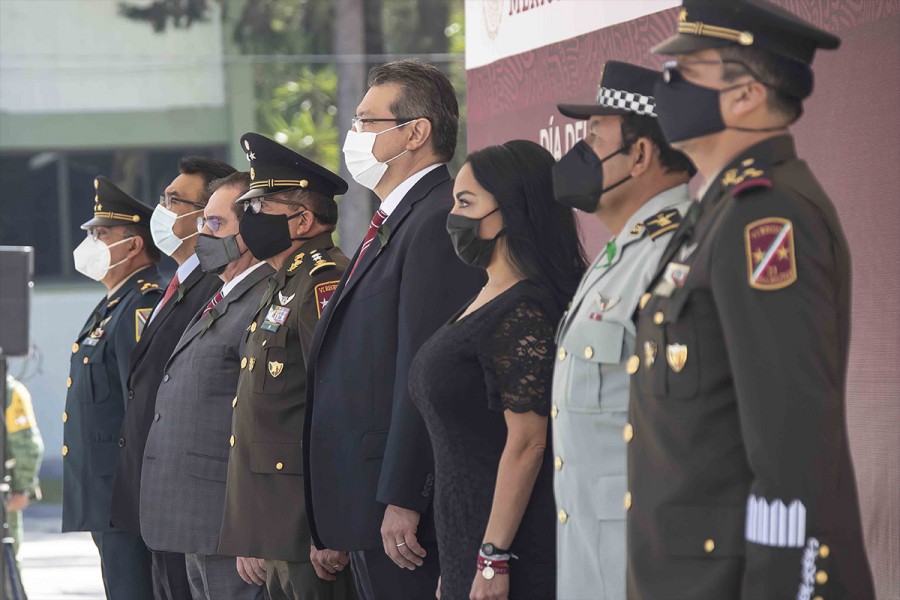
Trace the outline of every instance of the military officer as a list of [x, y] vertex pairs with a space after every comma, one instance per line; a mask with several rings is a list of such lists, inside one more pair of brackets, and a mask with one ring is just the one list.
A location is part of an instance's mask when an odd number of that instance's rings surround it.
[[63, 511], [62, 531], [90, 531], [100, 554], [103, 579], [107, 597], [111, 600], [139, 600], [151, 597], [150, 554], [139, 536], [110, 527], [110, 500], [121, 426], [125, 407], [130, 353], [140, 338], [154, 307], [161, 297], [165, 285], [156, 268], [161, 256], [152, 239], [149, 226], [152, 209], [122, 191], [103, 176], [95, 178], [94, 217], [82, 225], [88, 235], [73, 253], [76, 270], [105, 285], [107, 292], [92, 312], [73, 343], [65, 411], [63, 415], [64, 428]]
[[9, 535], [13, 538], [16, 557], [21, 546], [23, 534], [22, 512], [28, 505], [32, 498], [40, 498], [40, 489], [37, 475], [40, 469], [44, 448], [42, 437], [35, 418], [31, 396], [27, 388], [11, 375], [7, 375], [6, 381], [7, 391], [6, 423], [7, 437], [6, 467], [10, 477], [10, 494], [7, 507], [8, 515]]
[[[310, 553], [310, 535], [304, 503], [294, 501], [303, 498], [302, 437], [306, 396], [306, 359], [315, 324], [338, 284], [349, 260], [331, 240], [338, 216], [334, 195], [345, 193], [348, 186], [340, 177], [298, 154], [258, 134], [248, 133], [240, 140], [251, 164], [252, 188], [237, 200], [246, 210], [240, 230], [250, 250], [277, 270], [246, 333], [246, 360], [258, 368], [242, 370], [233, 404], [233, 443], [228, 470], [225, 517], [220, 538], [219, 553], [239, 556], [238, 569], [249, 582], [265, 577], [271, 600], [330, 599], [356, 598], [346, 553], [327, 551]], [[264, 574], [259, 559], [266, 559]]]
[[660, 73], [622, 62], [610, 61], [605, 65], [595, 105], [561, 104], [558, 109], [566, 116], [589, 120], [587, 135], [554, 167], [554, 189], [558, 201], [597, 217], [614, 235], [585, 275], [558, 331], [558, 352], [554, 372], [552, 422], [555, 469], [554, 484], [558, 510], [557, 540], [558, 596], [560, 600], [606, 599], [619, 600], [625, 598], [625, 512], [621, 499], [626, 491], [626, 459], [628, 384], [625, 361], [635, 350], [635, 328], [630, 318], [670, 238], [690, 204], [687, 182], [695, 170], [688, 159], [665, 142], [656, 119], [653, 87]]
[[805, 163], [797, 157], [788, 127], [802, 114], [802, 101], [812, 93], [812, 61], [816, 49], [837, 49], [840, 39], [762, 0], [715, 2], [685, 1], [676, 34], [653, 51], [675, 57], [654, 92], [660, 123], [668, 140], [691, 157], [707, 184], [698, 211], [690, 212], [664, 255], [638, 316], [637, 350], [627, 363], [633, 376], [630, 415], [628, 518], [628, 597], [634, 598], [872, 599], [875, 595], [862, 537], [859, 507], [845, 421], [845, 394], [850, 312], [850, 256], [835, 208]]

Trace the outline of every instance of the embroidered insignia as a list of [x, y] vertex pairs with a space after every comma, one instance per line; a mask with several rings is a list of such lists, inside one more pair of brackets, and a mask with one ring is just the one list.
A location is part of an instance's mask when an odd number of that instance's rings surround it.
[[751, 222], [745, 228], [745, 240], [748, 276], [748, 283], [753, 288], [766, 291], [778, 290], [786, 287], [797, 281], [797, 272], [792, 223], [788, 219], [776, 218], [769, 218]]
[[312, 275], [321, 269], [336, 265], [336, 263], [327, 259], [331, 257], [326, 257], [323, 253], [315, 249], [310, 251], [310, 258], [315, 264], [308, 274]]
[[283, 369], [284, 365], [282, 362], [274, 361], [268, 361], [268, 370], [273, 378], [277, 378], [281, 373]]
[[770, 502], [765, 498], [750, 494], [747, 501], [745, 536], [747, 541], [770, 547], [785, 547], [802, 548], [806, 542], [806, 519], [807, 511], [803, 503], [798, 499], [793, 500], [786, 506], [779, 498]]
[[665, 281], [670, 282], [679, 288], [683, 287], [685, 281], [691, 269], [690, 266], [678, 263], [672, 262], [666, 266], [666, 270], [663, 277]]
[[318, 315], [320, 318], [323, 311], [332, 297], [340, 281], [331, 281], [318, 284], [315, 288], [315, 293]]
[[607, 298], [601, 295], [599, 291], [595, 291], [595, 296], [596, 296], [594, 300], [600, 312], [606, 312], [616, 305], [620, 302], [621, 298]]
[[6, 426], [9, 434], [13, 434], [20, 431], [33, 428], [36, 424], [36, 420], [34, 414], [31, 402], [26, 402], [20, 394], [18, 390], [13, 389], [6, 412]]
[[114, 299], [107, 304], [107, 309], [111, 309], [115, 306], [121, 301], [122, 297], [121, 296]]
[[652, 218], [643, 222], [651, 239], [655, 239], [664, 234], [677, 228], [681, 221], [681, 216], [679, 212], [673, 209], [660, 212]]
[[755, 162], [754, 159], [746, 159], [741, 163], [742, 169], [736, 168], [731, 168], [724, 172], [720, 181], [721, 185], [730, 193], [735, 196], [739, 195], [746, 190], [759, 187], [770, 188], [772, 184], [765, 171], [752, 166]]
[[140, 289], [141, 294], [142, 293], [146, 293], [146, 292], [151, 290], [158, 289], [159, 285], [155, 283], [147, 282], [142, 285]]
[[644, 355], [645, 360], [644, 362], [647, 368], [652, 367], [655, 362], [656, 357], [658, 348], [656, 343], [652, 341], [645, 341], [644, 346]]
[[688, 349], [686, 345], [676, 343], [667, 345], [666, 350], [666, 355], [667, 361], [671, 369], [676, 373], [680, 373], [683, 369], [686, 363], [688, 354]]
[[251, 371], [254, 369], [256, 363], [256, 359], [254, 358], [250, 358], [248, 364], [248, 370]]
[[250, 174], [251, 180], [255, 180], [255, 170], [252, 166], [250, 169]]
[[140, 308], [135, 310], [135, 334], [136, 342], [140, 341], [141, 336], [145, 328], [154, 309], [151, 307], [149, 308]]
[[279, 301], [281, 305], [285, 305], [289, 303], [294, 298], [296, 294], [292, 294], [288, 296], [285, 296], [282, 292], [278, 292]]
[[642, 233], [645, 227], [644, 223], [636, 223], [630, 231], [630, 235], [637, 235]]
[[679, 21], [682, 22], [687, 22], [688, 14], [687, 10], [683, 8], [682, 8], [679, 15]]
[[305, 253], [301, 252], [295, 256], [290, 266], [287, 271], [289, 273], [293, 273], [301, 266]]

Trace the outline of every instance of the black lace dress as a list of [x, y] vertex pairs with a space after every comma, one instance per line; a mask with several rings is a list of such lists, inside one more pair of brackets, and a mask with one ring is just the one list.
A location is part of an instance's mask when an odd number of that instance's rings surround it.
[[[545, 416], [550, 412], [552, 374], [555, 354], [554, 333], [561, 311], [550, 295], [532, 283], [524, 280], [456, 323], [459, 314], [436, 332], [420, 349], [410, 369], [411, 396], [425, 419], [433, 447], [436, 468], [434, 510], [439, 545], [443, 600], [467, 600], [476, 571], [476, 562], [491, 510], [499, 462], [507, 438], [504, 410], [520, 413], [532, 411]], [[511, 562], [510, 600], [553, 599], [556, 586], [556, 528], [552, 478], [552, 453], [548, 426], [547, 450], [534, 489], [510, 550], [519, 557]]]

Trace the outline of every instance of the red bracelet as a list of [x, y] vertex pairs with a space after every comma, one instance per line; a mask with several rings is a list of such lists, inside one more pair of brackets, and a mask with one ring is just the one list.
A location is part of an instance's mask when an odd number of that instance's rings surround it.
[[508, 560], [492, 560], [479, 556], [477, 563], [477, 570], [481, 572], [483, 577], [489, 580], [493, 578], [496, 574], [505, 575], [509, 573], [510, 569]]

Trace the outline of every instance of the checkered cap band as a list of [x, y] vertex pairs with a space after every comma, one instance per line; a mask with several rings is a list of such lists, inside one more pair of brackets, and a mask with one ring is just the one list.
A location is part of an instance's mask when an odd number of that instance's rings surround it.
[[597, 98], [597, 103], [605, 107], [629, 111], [641, 115], [656, 117], [655, 108], [655, 101], [653, 97], [626, 91], [612, 89], [601, 86], [598, 91]]

